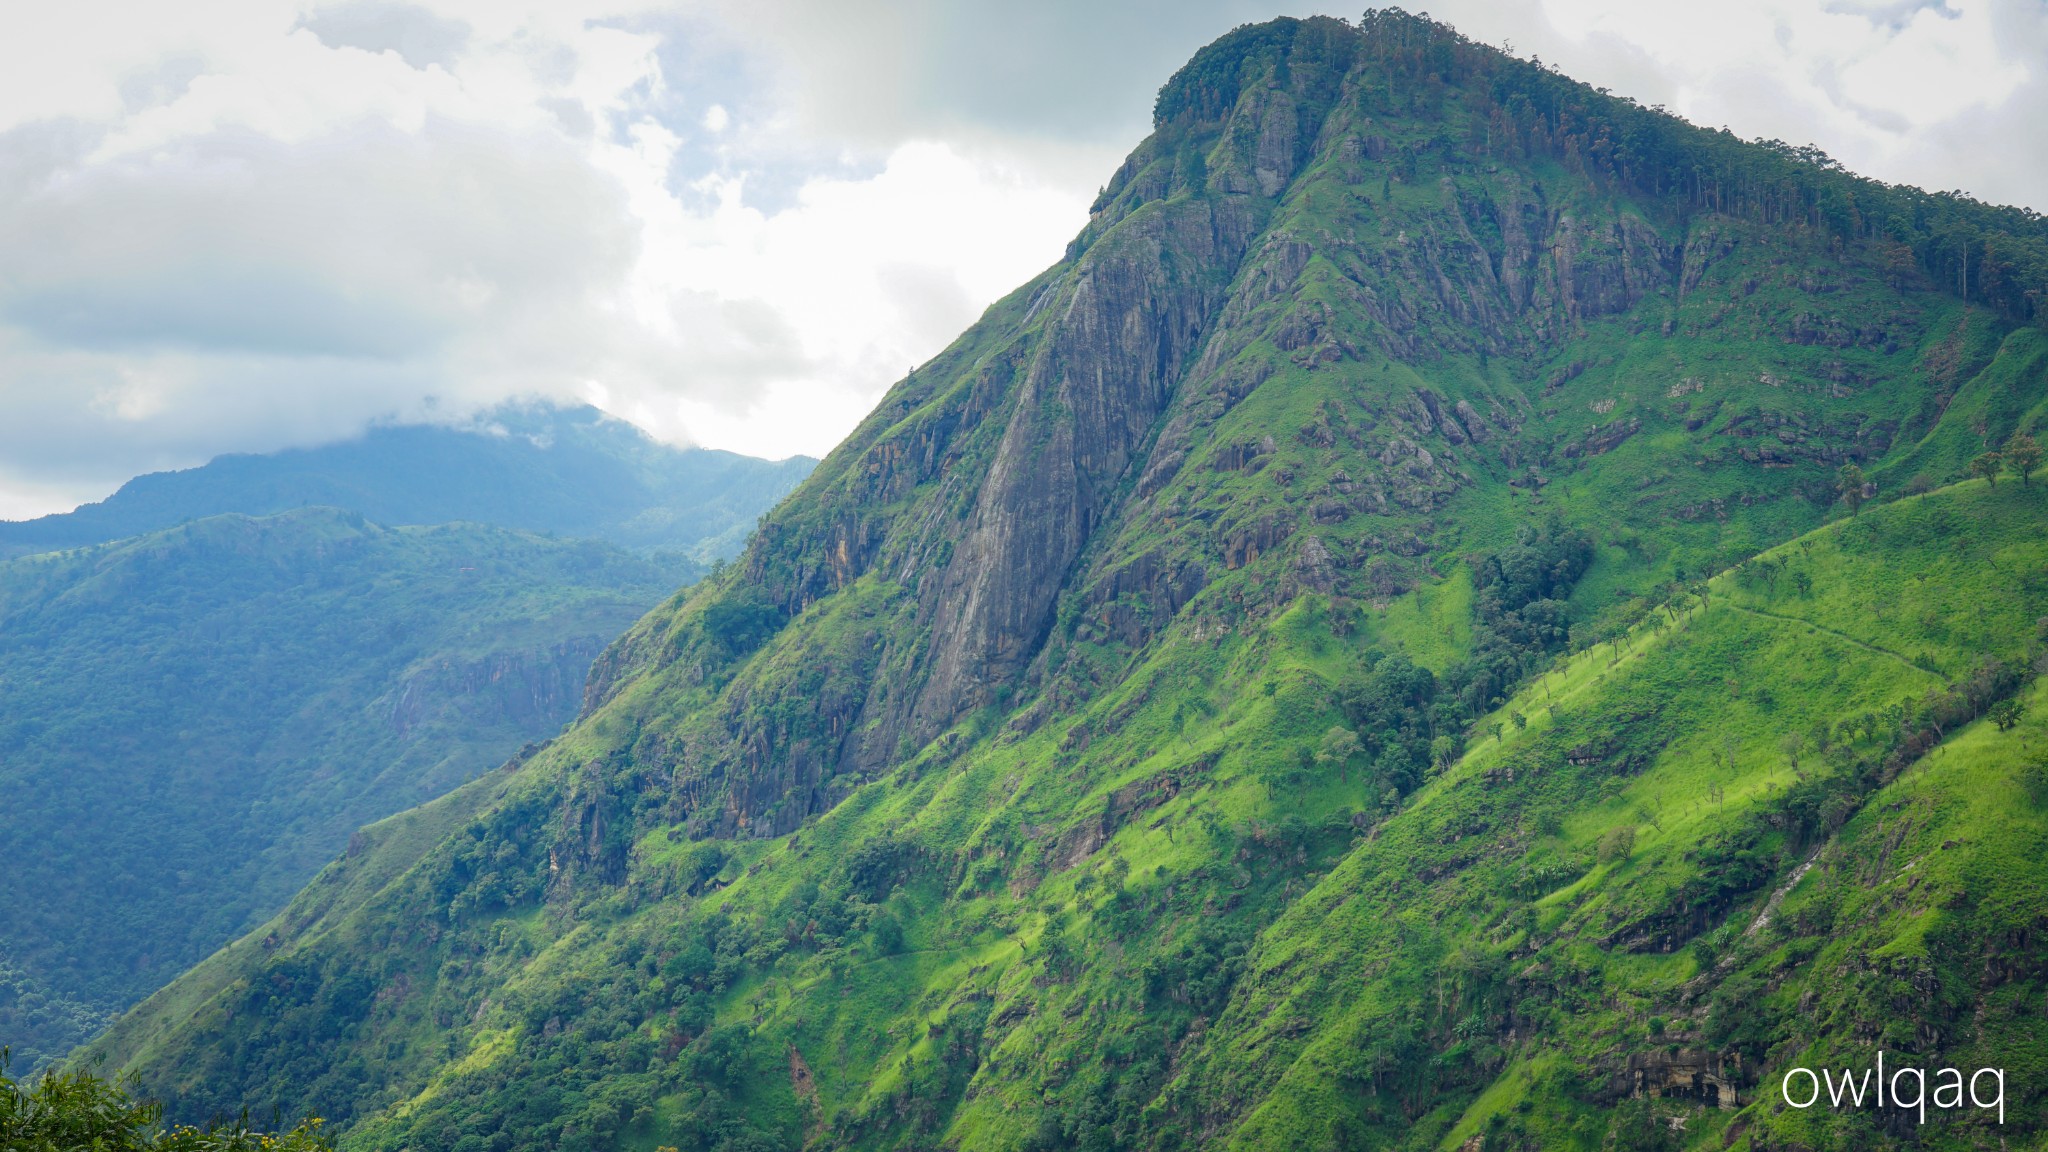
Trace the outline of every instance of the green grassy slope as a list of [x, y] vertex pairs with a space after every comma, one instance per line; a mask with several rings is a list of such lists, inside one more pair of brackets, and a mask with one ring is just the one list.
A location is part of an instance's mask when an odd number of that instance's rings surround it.
[[219, 517], [120, 543], [0, 563], [0, 843], [13, 895], [0, 910], [0, 1038], [26, 1067], [61, 1054], [114, 1014], [278, 909], [365, 822], [444, 793], [575, 715], [586, 666], [604, 641], [664, 594], [672, 575], [662, 566], [595, 543], [564, 543], [476, 525], [388, 530], [334, 509], [308, 509], [267, 518]]
[[[1649, 1113], [1689, 1121], [1676, 1147], [1882, 1147], [1887, 1137], [1865, 1117], [1829, 1123], [1784, 1114], [1765, 1068], [1868, 1065], [1882, 1045], [1896, 1064], [2002, 1066], [2020, 1083], [2048, 1054], [2029, 1022], [2044, 973], [2026, 939], [2044, 910], [2036, 857], [2048, 828], [2025, 783], [2045, 752], [2038, 717], [2003, 733], [1965, 707], [1942, 742], [1917, 759], [1898, 747], [1936, 693], [1968, 688], [1988, 657], [2031, 679], [2048, 592], [2043, 488], [1952, 488], [1869, 513], [1765, 554], [1811, 581], [1810, 593], [1742, 573], [1723, 576], [1670, 626], [1646, 628], [1632, 643], [1583, 655], [1568, 688], [1527, 690], [1510, 705], [1538, 717], [1526, 730], [1477, 748], [1261, 936], [1247, 967], [1248, 994], [1233, 1003], [1177, 1089], [1191, 1099], [1252, 1099], [1231, 1139], [1246, 1148], [1377, 1139], [1406, 1147], [1451, 1146], [1493, 1132], [1503, 1147], [1608, 1148], [1650, 1122], [1627, 1107], [1632, 1067], [1709, 1069], [1733, 1090], [1735, 1110], [1692, 1099], [1656, 1100]], [[1972, 1147], [1990, 1135], [1980, 1118], [1936, 1130], [1935, 1146]], [[2039, 1098], [2009, 1112], [2039, 1135]], [[1431, 882], [1388, 885], [1380, 878], [1419, 869]], [[1985, 679], [1977, 706], [2012, 689]]]
[[[242, 1105], [326, 1114], [354, 1148], [855, 1148], [1626, 1147], [1749, 1139], [1754, 1152], [1797, 1139], [1757, 1092], [1794, 1052], [1843, 1052], [1890, 1027], [1906, 997], [1861, 957], [1797, 943], [1830, 934], [1810, 897], [1848, 856], [1899, 835], [1882, 806], [1982, 735], [1969, 718], [2028, 680], [2042, 602], [2041, 485], [1956, 486], [1849, 514], [1836, 498], [1843, 464], [1866, 468], [1884, 501], [2025, 429], [2048, 390], [2024, 315], [1945, 294], [1911, 247], [1910, 194], [1627, 108], [1402, 16], [1355, 29], [1329, 20], [1249, 26], [1206, 50], [1162, 92], [1158, 130], [1115, 176], [1074, 249], [902, 384], [765, 524], [738, 565], [648, 614], [598, 662], [588, 714], [505, 780], [502, 794], [346, 912], [177, 993], [178, 1011], [96, 1050], [193, 1115]], [[2032, 896], [2015, 886], [1989, 916], [1928, 937], [2013, 987], [1912, 973], [1923, 1052], [2024, 1033]], [[1704, 170], [1734, 154], [1749, 207], [1651, 162], [1678, 144]], [[1698, 1075], [1728, 1086], [1732, 1114], [1632, 1090]], [[1833, 899], [1881, 934], [1892, 907], [1844, 892]], [[1816, 861], [1753, 936], [1747, 928], [1806, 860]], [[2003, 1135], [2039, 1142], [2038, 1104]]]

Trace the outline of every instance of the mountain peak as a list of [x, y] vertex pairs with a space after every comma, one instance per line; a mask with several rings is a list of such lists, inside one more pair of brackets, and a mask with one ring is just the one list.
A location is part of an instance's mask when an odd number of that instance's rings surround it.
[[[1907, 370], [1893, 355], [1940, 301], [1940, 228], [1995, 225], [2002, 211], [1870, 183], [1790, 151], [1704, 131], [1467, 40], [1439, 23], [1391, 9], [1354, 26], [1327, 17], [1243, 26], [1203, 49], [1161, 89], [1156, 130], [1117, 171], [1066, 261], [996, 306], [983, 321], [892, 393], [748, 547], [729, 596], [772, 607], [777, 625], [866, 581], [911, 627], [878, 646], [855, 678], [870, 690], [841, 700], [792, 773], [821, 781], [872, 774], [976, 710], [1050, 691], [1018, 720], [1029, 729], [1085, 669], [1061, 615], [1133, 594], [1148, 606], [1124, 635], [1147, 641], [1224, 573], [1293, 549], [1324, 553], [1225, 614], [1273, 611], [1304, 585], [1373, 598], [1353, 573], [1377, 565], [1385, 586], [1406, 586], [1464, 543], [1437, 515], [1496, 482], [1510, 493], [1539, 492], [1549, 473], [1611, 450], [1655, 424], [1717, 425], [1732, 449], [1755, 428], [1722, 408], [1694, 411], [1684, 343], [1715, 359], [1768, 333], [1802, 351], [1748, 380], [1826, 377], [1823, 388], [1870, 397], [1860, 411], [1819, 416], [1806, 446], [1756, 457], [1793, 470], [1741, 498], [1774, 502], [1795, 491], [1828, 503], [1834, 463], [1878, 458], [1912, 421], [1870, 391]], [[607, 666], [729, 661], [725, 641], [701, 640], [687, 611], [661, 641], [628, 636]], [[1596, 400], [1576, 426], [1552, 398], [1599, 361], [1598, 378], [1630, 399]], [[1300, 456], [1279, 478], [1221, 502], [1212, 474]], [[1371, 461], [1309, 502], [1299, 486], [1348, 445]], [[1618, 346], [1650, 335], [1667, 342], [1663, 362], [1622, 369]], [[2012, 281], [2031, 242], [2025, 234], [1989, 246]], [[721, 738], [695, 755], [730, 772], [741, 745]], [[782, 809], [792, 822], [837, 794], [822, 785]], [[1925, 228], [1927, 270], [1893, 234]], [[1293, 444], [1269, 449], [1271, 417], [1295, 427]], [[757, 682], [737, 697], [753, 708], [779, 690]], [[743, 742], [749, 724], [735, 712], [722, 721]], [[1884, 352], [1869, 365], [1851, 364], [1851, 348]]]

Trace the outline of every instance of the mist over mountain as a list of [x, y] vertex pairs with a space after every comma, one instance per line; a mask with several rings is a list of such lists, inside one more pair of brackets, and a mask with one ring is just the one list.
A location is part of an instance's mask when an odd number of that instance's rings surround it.
[[915, 371], [763, 521], [735, 562], [648, 613], [599, 655], [576, 722], [514, 765], [369, 829], [273, 919], [138, 1006], [87, 1049], [188, 1117], [245, 1107], [327, 1116], [351, 1149], [1183, 1148], [1746, 1149], [2024, 1146], [2048, 1129], [2039, 1093], [1929, 1114], [1784, 1108], [1775, 1088], [1792, 1067], [1862, 1067], [1881, 1048], [1929, 1067], [2048, 1068], [2040, 860], [2047, 849], [2048, 486], [2035, 477], [2048, 398], [2048, 224], [2032, 213], [1863, 180], [1812, 151], [1701, 129], [1467, 40], [1430, 19], [1392, 11], [1244, 26], [1203, 49], [1160, 90], [1152, 133], [1113, 175], [1069, 251]]
[[503, 406], [463, 426], [391, 425], [374, 427], [356, 439], [314, 448], [221, 456], [201, 467], [136, 477], [107, 499], [66, 513], [0, 524], [0, 556], [103, 543], [222, 513], [264, 515], [305, 506], [334, 506], [359, 513], [380, 524], [397, 525], [474, 521], [527, 531], [603, 539], [625, 548], [680, 552], [703, 564], [735, 554], [758, 516], [800, 481], [816, 462], [801, 456], [775, 463], [714, 449], [678, 449], [656, 442], [631, 424], [590, 408], [536, 404]]

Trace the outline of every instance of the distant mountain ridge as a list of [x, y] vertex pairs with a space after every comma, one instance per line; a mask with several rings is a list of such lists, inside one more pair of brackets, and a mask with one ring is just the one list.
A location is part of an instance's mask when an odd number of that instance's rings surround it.
[[502, 407], [466, 425], [380, 425], [349, 441], [273, 453], [223, 455], [200, 467], [138, 476], [103, 501], [32, 520], [0, 522], [0, 557], [104, 543], [219, 514], [266, 515], [308, 505], [339, 507], [388, 526], [469, 521], [534, 532], [603, 539], [626, 548], [680, 552], [703, 564], [736, 554], [758, 517], [809, 474], [817, 461], [800, 455], [773, 462], [721, 450], [673, 447], [657, 442], [633, 425], [588, 406], [528, 404]]

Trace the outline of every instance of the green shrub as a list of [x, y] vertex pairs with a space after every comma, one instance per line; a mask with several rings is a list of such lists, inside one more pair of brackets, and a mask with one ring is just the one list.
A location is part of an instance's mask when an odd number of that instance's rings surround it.
[[271, 1135], [250, 1129], [246, 1116], [198, 1128], [187, 1126], [162, 1127], [160, 1104], [133, 1099], [126, 1081], [105, 1079], [90, 1070], [50, 1074], [26, 1085], [7, 1076], [8, 1050], [0, 1047], [0, 1148], [10, 1152], [68, 1152], [75, 1149], [117, 1152], [331, 1152], [332, 1145], [320, 1132], [321, 1120], [310, 1117], [282, 1135]]
[[1626, 859], [1632, 854], [1635, 840], [1635, 830], [1633, 826], [1621, 826], [1610, 830], [1601, 837], [1597, 846], [1597, 858], [1602, 863], [1609, 863]]
[[2008, 731], [2017, 726], [2025, 714], [2025, 705], [2016, 698], [2007, 698], [1992, 705], [1986, 714], [2001, 731]]

